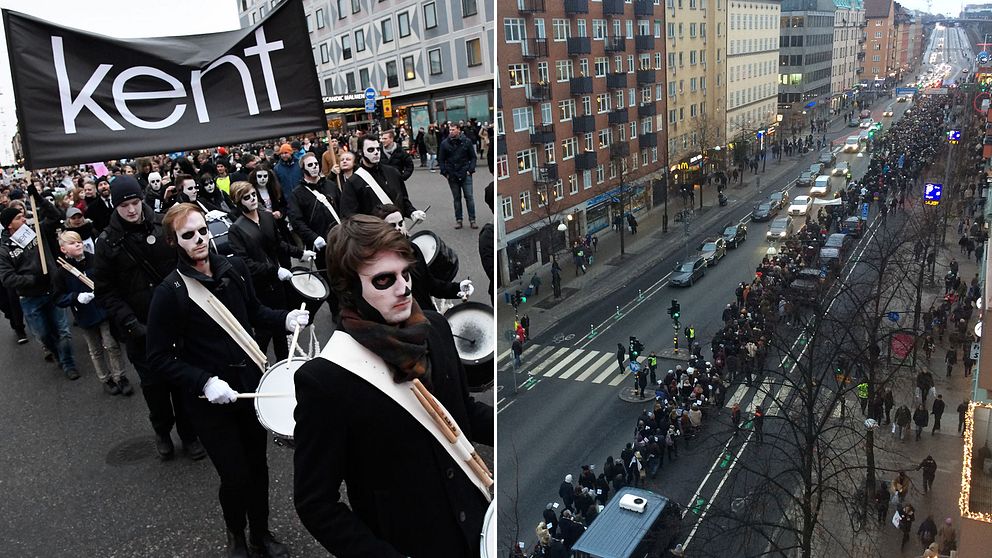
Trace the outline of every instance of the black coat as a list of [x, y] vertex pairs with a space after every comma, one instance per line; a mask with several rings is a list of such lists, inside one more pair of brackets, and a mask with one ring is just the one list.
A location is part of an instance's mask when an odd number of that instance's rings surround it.
[[54, 286], [53, 279], [58, 271], [56, 259], [53, 255], [57, 249], [50, 239], [61, 222], [61, 212], [50, 202], [41, 197], [38, 206], [38, 212], [41, 219], [39, 225], [42, 231], [42, 243], [44, 250], [48, 274], [42, 274], [41, 260], [37, 238], [23, 250], [11, 238], [10, 232], [5, 228], [0, 236], [0, 281], [6, 289], [14, 289], [18, 296], [41, 296], [53, 292]]
[[[162, 223], [162, 215], [155, 214], [147, 204], [143, 204], [144, 218], [142, 224], [134, 225], [127, 222], [114, 212], [106, 229], [97, 240], [93, 274], [96, 299], [108, 312], [112, 321], [124, 334], [133, 335], [141, 332], [131, 329], [135, 320], [142, 325], [146, 323], [154, 289], [176, 266], [177, 253], [176, 248], [166, 244]], [[155, 242], [151, 244], [147, 243], [148, 236], [154, 236]]]
[[467, 175], [475, 173], [476, 163], [476, 156], [473, 142], [463, 135], [458, 138], [449, 137], [442, 141], [438, 153], [438, 159], [441, 174], [450, 179], [463, 180]]
[[289, 197], [289, 216], [293, 229], [301, 238], [307, 247], [312, 247], [317, 237], [326, 238], [331, 228], [337, 224], [329, 210], [317, 199], [309, 189], [317, 190], [324, 195], [339, 214], [340, 219], [345, 217], [341, 213], [341, 205], [336, 188], [322, 177], [314, 186], [302, 181]]
[[380, 163], [389, 165], [399, 171], [400, 176], [403, 181], [408, 180], [412, 175], [414, 171], [414, 164], [411, 155], [403, 149], [401, 145], [396, 144], [395, 148], [391, 155], [387, 156], [385, 150], [382, 151], [382, 157]]
[[[371, 215], [374, 209], [382, 204], [371, 188], [367, 186], [361, 177], [354, 175], [342, 186], [340, 210], [340, 217], [343, 219], [355, 214], [364, 214]], [[377, 165], [373, 168], [366, 168], [390, 199], [400, 210], [404, 217], [410, 217], [415, 208], [409, 199], [405, 183], [396, 169], [388, 165]]]
[[[329, 551], [340, 558], [444, 557], [457, 558], [478, 556], [480, 535], [487, 503], [478, 490], [431, 435], [390, 398], [354, 374], [320, 357], [304, 364], [295, 375], [297, 399], [295, 435], [295, 505], [304, 527]], [[441, 402], [464, 433], [471, 441], [488, 445], [493, 444], [493, 408], [474, 401], [469, 396], [464, 370], [455, 348], [447, 321], [436, 312], [424, 311], [432, 327], [428, 339], [432, 376], [429, 389]], [[341, 480], [347, 485], [347, 504], [340, 501]], [[384, 439], [382, 424], [391, 425]]]
[[87, 199], [87, 206], [84, 212], [85, 217], [92, 221], [96, 230], [101, 231], [105, 229], [108, 225], [112, 215], [115, 213], [114, 209], [107, 206], [103, 197], [99, 196], [91, 200]]
[[488, 223], [481, 228], [479, 236], [479, 253], [484, 271], [489, 281], [488, 292], [493, 302], [494, 300], [493, 276], [494, 248], [494, 226], [490, 223]]
[[[252, 392], [256, 390], [263, 371], [258, 368], [242, 347], [238, 344], [190, 298], [186, 286], [177, 268], [155, 290], [148, 318], [147, 356], [154, 372], [189, 395], [191, 405], [212, 405], [198, 398], [210, 376], [217, 376], [239, 392]], [[184, 274], [201, 282], [231, 313], [250, 334], [256, 328], [272, 331], [284, 330], [288, 311], [271, 309], [258, 302], [247, 266], [237, 257], [228, 258], [212, 254], [210, 258], [212, 278], [201, 274], [182, 261], [179, 265]]]
[[442, 299], [452, 299], [457, 298], [460, 291], [459, 283], [439, 280], [432, 275], [424, 256], [419, 246], [411, 241], [411, 244], [417, 260], [411, 273], [413, 285], [411, 290], [414, 298], [422, 309], [436, 309], [431, 297]]
[[262, 288], [278, 281], [277, 272], [280, 266], [280, 260], [284, 257], [301, 257], [304, 250], [280, 238], [276, 221], [270, 212], [264, 209], [258, 211], [258, 224], [243, 215], [236, 220], [229, 231], [229, 236], [234, 255], [241, 257], [248, 268], [257, 292], [261, 292]]

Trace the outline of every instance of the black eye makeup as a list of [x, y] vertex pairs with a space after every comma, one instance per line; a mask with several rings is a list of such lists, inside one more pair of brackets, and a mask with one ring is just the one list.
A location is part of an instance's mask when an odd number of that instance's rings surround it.
[[[375, 289], [382, 291], [390, 288], [397, 282], [399, 277], [396, 273], [384, 272], [371, 277], [370, 282]], [[407, 268], [398, 275], [401, 275], [404, 281], [409, 282], [411, 274], [411, 268]]]
[[180, 237], [185, 240], [191, 240], [194, 236], [195, 232], [202, 236], [206, 236], [208, 233], [208, 228], [205, 226], [193, 231], [188, 231], [181, 234]]

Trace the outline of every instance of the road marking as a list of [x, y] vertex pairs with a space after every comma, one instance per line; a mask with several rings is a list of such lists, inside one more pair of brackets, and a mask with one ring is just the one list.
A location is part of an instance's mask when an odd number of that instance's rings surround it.
[[544, 360], [536, 365], [528, 374], [537, 375], [549, 366], [555, 362], [555, 360], [563, 354], [571, 349], [567, 347], [560, 348], [549, 357]]
[[[642, 298], [635, 298], [620, 309], [620, 316], [618, 319], [615, 313], [594, 328], [597, 332], [597, 337], [617, 323], [631, 311], [635, 309], [650, 299], [655, 294], [667, 285], [667, 280], [672, 275], [671, 271], [655, 283], [642, 292]], [[580, 348], [585, 348], [595, 339], [591, 339], [587, 336], [583, 336], [574, 344]]]
[[776, 416], [780, 413], [781, 408], [792, 389], [792, 385], [783, 385], [773, 399], [773, 402], [769, 411], [768, 414], [772, 416]]
[[592, 383], [597, 384], [601, 383], [607, 379], [610, 375], [616, 373], [616, 371], [611, 369], [607, 369], [594, 379]]
[[609, 384], [611, 386], [617, 386], [621, 384], [626, 378], [627, 380], [627, 375], [625, 374], [618, 374], [617, 377], [610, 381]]
[[727, 408], [731, 408], [735, 404], [739, 404], [745, 394], [749, 391], [749, 387], [742, 383], [738, 387], [726, 405]]
[[611, 360], [616, 356], [611, 353], [604, 353], [601, 358], [589, 366], [587, 370], [575, 378], [576, 381], [584, 381], [593, 374], [599, 371], [601, 367], [605, 365], [607, 361]]
[[[569, 378], [577, 372], [578, 372], [580, 368], [596, 357], [600, 353], [596, 351], [589, 351], [586, 355], [565, 372], [557, 378], [564, 380]], [[607, 354], [606, 357], [612, 356], [611, 354]]]
[[579, 349], [570, 349], [571, 352], [555, 364], [542, 375], [545, 377], [550, 377], [555, 375], [559, 371], [569, 364], [572, 361], [578, 357], [582, 356], [586, 351]]

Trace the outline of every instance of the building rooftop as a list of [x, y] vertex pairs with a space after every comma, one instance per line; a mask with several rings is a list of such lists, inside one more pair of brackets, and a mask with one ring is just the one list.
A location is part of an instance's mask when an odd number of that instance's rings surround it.
[[866, 18], [887, 18], [889, 15], [893, 4], [893, 0], [865, 0], [865, 4]]

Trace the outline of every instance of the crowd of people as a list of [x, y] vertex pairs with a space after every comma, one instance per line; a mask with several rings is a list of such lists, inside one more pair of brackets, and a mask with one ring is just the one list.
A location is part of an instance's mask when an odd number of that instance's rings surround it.
[[[290, 550], [268, 530], [267, 436], [249, 401], [238, 394], [255, 391], [267, 366], [270, 343], [277, 362], [290, 357], [287, 336], [312, 322], [314, 314], [326, 304], [336, 327], [385, 360], [397, 383], [418, 379], [444, 405], [467, 438], [492, 446], [492, 409], [469, 398], [464, 375], [447, 322], [436, 311], [433, 298], [467, 299], [474, 291], [473, 281], [437, 278], [420, 247], [412, 241], [405, 224], [428, 219], [410, 198], [406, 183], [414, 171], [411, 154], [432, 155], [416, 145], [433, 143], [398, 129], [201, 150], [29, 172], [6, 168], [0, 179], [0, 304], [20, 345], [37, 340], [46, 360], [58, 363], [67, 379], [77, 380], [83, 367], [72, 352], [73, 324], [86, 341], [95, 374], [109, 396], [128, 396], [138, 391], [129, 378], [124, 353], [137, 374], [161, 460], [175, 457], [174, 427], [188, 459], [210, 458], [220, 478], [219, 494], [230, 556], [288, 556]], [[297, 398], [297, 509], [303, 523], [329, 551], [341, 556], [401, 554], [471, 556], [479, 541], [462, 531], [466, 512], [476, 534], [480, 532], [486, 503], [476, 489], [486, 485], [428, 437], [411, 437], [401, 468], [420, 477], [424, 485], [447, 486], [452, 499], [439, 502], [430, 527], [414, 525], [409, 531], [385, 533], [380, 521], [399, 521], [403, 508], [374, 501], [371, 483], [383, 481], [384, 472], [353, 476], [346, 456], [356, 459], [367, 450], [342, 442], [328, 455], [327, 412], [350, 407], [327, 390], [325, 374]], [[445, 125], [436, 152], [441, 173], [465, 195], [471, 227], [477, 228], [469, 178], [474, 171], [479, 149], [489, 150], [488, 131], [474, 122]], [[491, 282], [493, 231], [488, 223], [480, 234], [480, 259]], [[323, 283], [324, 297], [309, 297], [294, 286], [293, 277], [303, 274]], [[467, 471], [466, 483], [443, 481], [450, 465]], [[339, 506], [338, 484], [348, 483], [351, 509]], [[372, 413], [382, 409], [381, 396], [368, 395], [362, 407]], [[376, 533], [357, 545], [346, 533], [361, 529]], [[341, 425], [359, 433], [373, 427], [341, 420]], [[486, 204], [493, 209], [493, 184], [486, 188]], [[456, 228], [462, 227], [456, 199]], [[331, 466], [341, 475], [327, 477]]]

